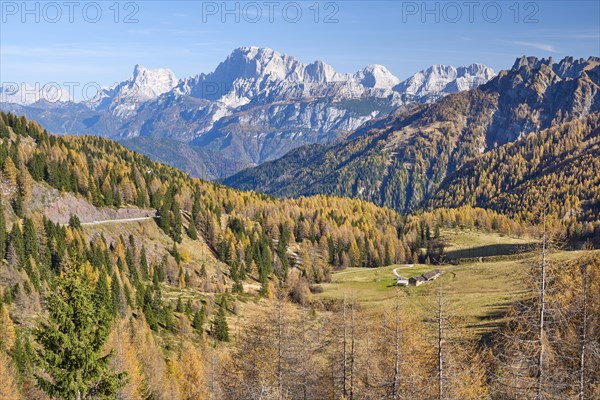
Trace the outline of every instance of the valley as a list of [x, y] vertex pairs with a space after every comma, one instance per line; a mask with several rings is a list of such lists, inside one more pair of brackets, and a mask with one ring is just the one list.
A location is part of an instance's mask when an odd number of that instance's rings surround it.
[[[393, 265], [371, 269], [353, 268], [333, 273], [331, 282], [323, 284], [323, 292], [317, 295], [317, 299], [354, 299], [369, 312], [375, 312], [392, 307], [396, 300], [397, 292], [402, 293], [400, 302], [402, 310], [424, 320], [430, 319], [435, 312], [437, 294], [441, 287], [445, 302], [449, 310], [465, 329], [468, 336], [477, 337], [495, 332], [506, 322], [506, 313], [513, 303], [529, 299], [534, 294], [529, 291], [527, 281], [531, 279], [528, 266], [536, 262], [535, 248], [539, 245], [524, 238], [518, 238], [474, 231], [442, 231], [443, 240], [453, 240], [447, 243], [448, 251], [459, 248], [466, 253], [483, 245], [496, 244], [528, 244], [529, 252], [518, 254], [505, 253], [500, 255], [494, 250], [488, 256], [458, 260], [456, 264], [437, 266], [422, 264], [411, 264]], [[411, 285], [404, 287], [397, 286], [394, 270], [405, 277], [417, 276], [435, 269], [442, 271], [441, 277], [434, 281], [428, 282], [416, 287]], [[576, 251], [555, 251], [550, 258], [563, 262], [581, 257], [583, 253]]]
[[[83, 20], [50, 21], [49, 8], [61, 10], [62, 4], [1, 4], [0, 79], [0, 400], [591, 400], [600, 398], [600, 44], [597, 3], [455, 3], [366, 2], [286, 3], [277, 19], [258, 15], [268, 4], [192, 2], [118, 2], [85, 4]], [[449, 20], [453, 11], [469, 11], [469, 26]], [[71, 86], [97, 89], [95, 94], [73, 92]]]

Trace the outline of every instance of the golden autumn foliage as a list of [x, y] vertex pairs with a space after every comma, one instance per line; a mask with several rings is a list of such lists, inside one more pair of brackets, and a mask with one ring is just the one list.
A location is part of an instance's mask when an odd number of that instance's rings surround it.
[[14, 325], [11, 318], [9, 314], [8, 307], [2, 304], [0, 307], [0, 351], [3, 350], [8, 351], [12, 349], [14, 345], [16, 336]]
[[5, 400], [18, 400], [23, 399], [19, 392], [17, 383], [17, 379], [9, 357], [4, 353], [0, 350], [0, 399]]

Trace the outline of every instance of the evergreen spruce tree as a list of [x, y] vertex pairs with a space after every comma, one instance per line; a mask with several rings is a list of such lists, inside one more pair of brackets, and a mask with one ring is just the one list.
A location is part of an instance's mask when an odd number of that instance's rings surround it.
[[176, 325], [175, 324], [175, 319], [172, 306], [168, 304], [164, 307], [163, 311], [164, 323], [166, 329], [175, 332]]
[[38, 246], [36, 233], [35, 228], [33, 221], [29, 218], [25, 218], [24, 223], [23, 235], [24, 239], [24, 249], [26, 257], [32, 257], [37, 260], [38, 258]]
[[141, 250], [140, 259], [140, 267], [143, 279], [148, 279], [149, 275], [149, 268], [147, 259], [146, 250], [145, 246], [143, 245]]
[[21, 193], [17, 192], [13, 201], [13, 209], [15, 213], [19, 218], [23, 218], [24, 216], [23, 203], [23, 197]]
[[202, 311], [203, 310], [198, 310], [194, 315], [194, 317], [192, 323], [192, 327], [196, 330], [198, 334], [202, 336], [203, 335], [204, 327], [203, 329], [204, 321], [204, 315]]
[[112, 314], [112, 306], [111, 291], [109, 287], [106, 273], [100, 270], [99, 277], [94, 292], [94, 300], [98, 309], [102, 309], [106, 310], [110, 314]]
[[192, 219], [189, 224], [189, 226], [187, 232], [188, 236], [193, 240], [197, 240], [198, 238], [198, 233], [195, 224], [194, 220]]
[[229, 334], [229, 330], [225, 314], [225, 310], [222, 304], [219, 308], [217, 313], [213, 321], [212, 326], [213, 335], [217, 340], [227, 342], [230, 340]]
[[12, 353], [13, 359], [18, 370], [22, 376], [31, 376], [32, 372], [33, 364], [33, 360], [35, 353], [29, 337], [24, 334], [24, 332], [19, 332], [16, 338], [15, 344]]
[[113, 273], [111, 280], [111, 308], [113, 316], [118, 316], [120, 312], [121, 308], [121, 289], [116, 273]]
[[197, 190], [194, 196], [194, 202], [193, 204], [191, 213], [192, 221], [195, 221], [198, 216], [200, 212], [201, 207], [200, 200], [200, 196], [198, 192]]
[[158, 223], [160, 227], [166, 234], [170, 235], [171, 222], [170, 203], [167, 202], [167, 199], [164, 199], [161, 207], [159, 211], [159, 219]]
[[69, 219], [69, 226], [72, 228], [76, 229], [80, 227], [81, 225], [80, 219], [79, 219], [77, 215], [72, 214]]
[[171, 229], [171, 234], [174, 241], [181, 244], [182, 238], [182, 221], [180, 209], [179, 204], [174, 199], [171, 205], [172, 224]]
[[172, 254], [177, 264], [180, 264], [181, 260], [181, 256], [177, 248], [177, 246], [176, 242], [173, 243]]
[[67, 272], [65, 276], [57, 280], [57, 285], [48, 298], [49, 319], [39, 325], [35, 331], [35, 336], [39, 346], [35, 362], [44, 373], [36, 375], [38, 386], [51, 397], [68, 400], [77, 400], [115, 397], [119, 389], [125, 382], [126, 373], [116, 373], [111, 370], [109, 364], [112, 352], [103, 356], [104, 346], [110, 332], [111, 320], [103, 310], [98, 310], [93, 299], [93, 288], [89, 278], [83, 271], [91, 267], [85, 264]]
[[9, 246], [11, 249], [10, 253], [11, 253], [9, 262], [17, 263], [18, 265], [22, 266], [25, 258], [25, 252], [23, 240], [23, 236], [19, 225], [15, 222], [11, 231], [9, 239]]

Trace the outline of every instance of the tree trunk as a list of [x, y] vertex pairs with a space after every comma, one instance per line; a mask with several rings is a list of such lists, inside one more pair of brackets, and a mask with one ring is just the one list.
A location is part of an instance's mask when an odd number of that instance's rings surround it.
[[443, 380], [444, 376], [444, 372], [443, 369], [444, 365], [443, 360], [443, 321], [442, 298], [442, 287], [440, 282], [438, 294], [438, 400], [443, 400], [444, 384]]
[[278, 361], [277, 362], [277, 383], [279, 394], [280, 399], [283, 399], [283, 336], [284, 335], [283, 328], [284, 330], [283, 321], [283, 302], [279, 301], [278, 309], [277, 334]]
[[399, 305], [398, 294], [396, 294], [395, 315], [395, 356], [394, 373], [392, 387], [392, 396], [394, 400], [398, 400], [399, 396], [399, 374], [400, 352], [400, 341], [399, 318]]
[[537, 369], [537, 389], [536, 398], [539, 400], [543, 399], [544, 367], [545, 349], [544, 345], [545, 327], [545, 312], [546, 302], [545, 298], [546, 284], [546, 267], [547, 245], [546, 220], [546, 211], [544, 208], [543, 215], [543, 233], [542, 240], [541, 263], [541, 268], [540, 273], [541, 277], [540, 290], [540, 305], [539, 328], [539, 355]]
[[583, 315], [582, 328], [581, 339], [580, 360], [579, 383], [579, 400], [585, 400], [585, 360], [587, 328], [588, 302], [588, 265], [586, 264], [583, 271]]
[[354, 376], [355, 354], [355, 304], [353, 298], [351, 309], [351, 344], [350, 367], [350, 379], [349, 400], [353, 400], [354, 392]]
[[343, 310], [343, 338], [342, 361], [342, 393], [344, 398], [346, 398], [348, 393], [347, 388], [347, 332], [346, 309], [346, 298], [344, 295]]

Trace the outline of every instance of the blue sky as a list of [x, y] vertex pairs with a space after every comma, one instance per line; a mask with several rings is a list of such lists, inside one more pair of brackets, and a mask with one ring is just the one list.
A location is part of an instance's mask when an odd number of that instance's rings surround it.
[[189, 1], [142, 1], [130, 2], [100, 1], [77, 1], [71, 10], [62, 0], [50, 5], [46, 2], [28, 2], [25, 10], [22, 1], [2, 1], [0, 5], [0, 82], [72, 82], [110, 84], [127, 78], [137, 63], [150, 68], [169, 67], [179, 78], [212, 71], [235, 47], [251, 45], [269, 47], [289, 54], [304, 62], [320, 59], [342, 72], [353, 72], [369, 64], [383, 64], [402, 79], [434, 63], [464, 65], [476, 62], [486, 64], [497, 70], [510, 67], [517, 56], [524, 55], [560, 58], [567, 55], [586, 58], [591, 55], [600, 56], [600, 1], [485, 1], [479, 2], [333, 1], [213, 2]]

